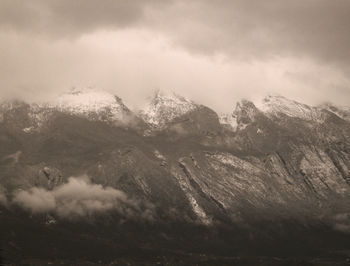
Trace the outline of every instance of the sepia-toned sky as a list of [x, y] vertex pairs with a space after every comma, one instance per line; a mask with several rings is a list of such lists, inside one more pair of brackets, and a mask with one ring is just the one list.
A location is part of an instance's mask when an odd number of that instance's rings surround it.
[[257, 99], [269, 93], [278, 93], [311, 104], [332, 101], [341, 105], [350, 105], [350, 1], [344, 0], [144, 0], [0, 0], [0, 96], [17, 95], [30, 99], [50, 96], [73, 87], [97, 87], [116, 93], [132, 106], [138, 106], [156, 89], [172, 90], [209, 106], [220, 112], [231, 111], [236, 101], [242, 98]]

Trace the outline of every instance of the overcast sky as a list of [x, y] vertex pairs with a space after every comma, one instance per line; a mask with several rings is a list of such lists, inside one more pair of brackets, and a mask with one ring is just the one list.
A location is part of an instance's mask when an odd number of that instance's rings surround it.
[[92, 86], [114, 92], [132, 106], [137, 106], [155, 89], [173, 90], [222, 112], [231, 111], [236, 101], [243, 97], [254, 100], [270, 93], [278, 93], [311, 104], [331, 100], [338, 104], [350, 104], [350, 1], [343, 0], [163, 0], [0, 0], [0, 90], [2, 95], [15, 94], [30, 98], [42, 97], [74, 87]]

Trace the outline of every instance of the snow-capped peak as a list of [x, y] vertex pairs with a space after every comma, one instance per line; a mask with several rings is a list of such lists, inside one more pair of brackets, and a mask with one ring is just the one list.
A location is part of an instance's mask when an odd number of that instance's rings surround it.
[[101, 91], [89, 88], [87, 89], [77, 89], [73, 88], [68, 92], [60, 95], [56, 100], [50, 103], [63, 110], [67, 110], [78, 113], [97, 112], [107, 107], [123, 105], [120, 99], [112, 94], [104, 91]]
[[130, 112], [128, 108], [125, 106], [120, 98], [112, 94], [105, 91], [93, 89], [94, 88], [78, 89], [74, 88], [66, 93], [62, 94], [54, 100], [47, 102], [41, 105], [49, 108], [53, 108], [62, 112], [89, 117], [97, 115], [102, 116], [103, 115], [106, 119], [113, 120], [118, 120], [122, 119], [126, 113]]
[[257, 107], [263, 112], [268, 115], [273, 116], [277, 116], [280, 114], [284, 114], [290, 117], [295, 117], [300, 118], [306, 120], [320, 120], [322, 115], [319, 109], [315, 107], [300, 103], [296, 101], [288, 99], [282, 96], [278, 95], [269, 95], [264, 98], [261, 102], [257, 103]]
[[189, 112], [197, 108], [197, 104], [190, 100], [173, 92], [169, 93], [165, 93], [158, 90], [155, 93], [153, 97], [145, 107], [140, 113], [140, 116], [148, 123], [156, 127], [160, 127], [176, 118]]

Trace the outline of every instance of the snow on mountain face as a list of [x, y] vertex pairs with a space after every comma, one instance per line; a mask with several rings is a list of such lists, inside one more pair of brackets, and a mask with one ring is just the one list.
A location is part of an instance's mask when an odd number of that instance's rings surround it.
[[257, 105], [260, 110], [266, 114], [270, 116], [277, 116], [280, 114], [284, 114], [290, 117], [294, 117], [303, 119], [309, 121], [313, 120], [314, 121], [322, 121], [322, 112], [318, 108], [306, 105], [293, 100], [288, 99], [282, 96], [272, 96], [270, 95], [265, 98], [259, 103]]
[[234, 131], [237, 129], [237, 119], [235, 115], [231, 113], [232, 114], [223, 114], [219, 116], [219, 120], [220, 124], [226, 126], [230, 129]]
[[140, 112], [140, 116], [144, 119], [145, 122], [155, 127], [163, 127], [166, 123], [170, 122], [174, 119], [191, 111], [199, 107], [195, 103], [184, 97], [178, 95], [174, 93], [168, 94], [166, 95], [158, 91], [148, 105]]
[[52, 100], [37, 102], [29, 104], [19, 101], [12, 101], [0, 103], [0, 123], [4, 118], [4, 114], [10, 111], [23, 109], [25, 113], [29, 118], [25, 124], [23, 124], [23, 132], [28, 133], [33, 133], [39, 131], [42, 127], [52, 116], [56, 111], [68, 114], [83, 117], [91, 120], [95, 120], [111, 123], [123, 124], [128, 125], [133, 123], [135, 119], [135, 115], [125, 106], [120, 98], [107, 92], [88, 88], [80, 90], [73, 89], [63, 94]]
[[87, 89], [81, 90], [73, 89], [69, 92], [61, 95], [55, 100], [41, 105], [47, 108], [59, 110], [59, 111], [71, 114], [84, 116], [88, 118], [93, 118], [95, 117], [101, 120], [109, 121], [122, 120], [130, 111], [123, 103], [121, 99], [116, 96], [109, 93], [103, 91], [99, 91], [91, 89]]

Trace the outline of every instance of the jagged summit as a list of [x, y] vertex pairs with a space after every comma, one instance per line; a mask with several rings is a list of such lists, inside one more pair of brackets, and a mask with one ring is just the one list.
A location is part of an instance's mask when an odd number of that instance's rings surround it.
[[220, 116], [220, 123], [224, 125], [228, 126], [235, 131], [238, 129], [243, 129], [248, 124], [254, 121], [255, 117], [259, 112], [259, 111], [252, 101], [251, 103], [251, 101], [244, 99], [242, 99], [242, 100], [236, 103], [236, 106], [234, 111], [230, 114], [224, 114]]
[[140, 116], [149, 124], [156, 127], [160, 127], [176, 118], [189, 112], [197, 108], [199, 106], [192, 101], [184, 97], [173, 92], [165, 92], [158, 90], [156, 90], [153, 96], [143, 110], [140, 111]]
[[244, 99], [242, 100], [236, 104], [236, 108], [234, 112], [234, 113], [236, 116], [238, 121], [241, 122], [241, 121], [245, 123], [252, 122], [257, 113], [259, 112], [257, 108], [254, 104], [254, 103], [248, 100]]
[[345, 119], [346, 115], [346, 109], [342, 109], [329, 105], [322, 107], [315, 107], [292, 100], [280, 95], [271, 95], [271, 94], [259, 101], [254, 103], [251, 101], [244, 99], [238, 102], [234, 110], [231, 114], [225, 114], [220, 117], [220, 124], [231, 126], [230, 127], [235, 130], [245, 128], [246, 125], [254, 121], [256, 115], [260, 112], [271, 118], [283, 115], [295, 118], [299, 118], [306, 121], [323, 122], [325, 118], [325, 114], [321, 109], [326, 109]]

